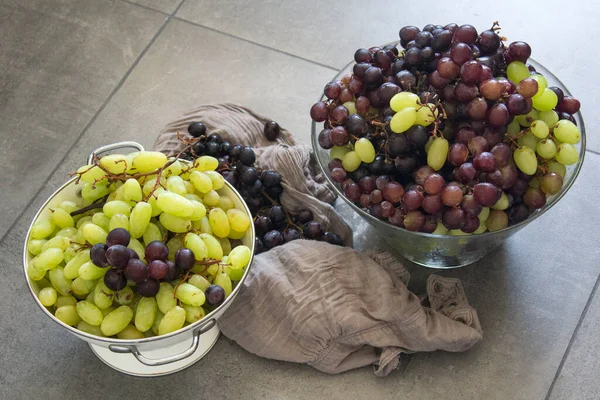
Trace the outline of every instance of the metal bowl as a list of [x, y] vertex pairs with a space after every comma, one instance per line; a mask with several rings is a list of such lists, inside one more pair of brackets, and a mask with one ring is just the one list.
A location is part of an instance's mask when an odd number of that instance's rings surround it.
[[[37, 296], [39, 289], [37, 282], [28, 278], [27, 266], [32, 257], [26, 248], [30, 238], [31, 227], [41, 217], [47, 216], [50, 212], [50, 208], [55, 208], [61, 201], [78, 199], [77, 188], [74, 177], [54, 192], [41, 207], [33, 219], [26, 236], [23, 252], [23, 264], [25, 276], [29, 289], [35, 302], [46, 316], [70, 333], [89, 343], [95, 354], [104, 362], [113, 368], [125, 373], [138, 376], [157, 376], [172, 373], [185, 368], [202, 358], [212, 347], [217, 340], [220, 332], [216, 321], [233, 302], [249, 272], [254, 256], [255, 233], [253, 224], [242, 240], [243, 244], [251, 248], [251, 259], [242, 277], [230, 295], [220, 306], [198, 321], [169, 334], [134, 340], [124, 340], [97, 336], [81, 331], [58, 320], [47, 308], [42, 305]], [[219, 194], [230, 197], [235, 202], [235, 207], [251, 215], [247, 206], [235, 188], [225, 181], [225, 187], [219, 190]], [[94, 154], [130, 147], [142, 151], [144, 147], [134, 142], [120, 142], [97, 149], [88, 158], [89, 164]]]
[[[322, 126], [313, 121], [311, 137], [313, 150], [322, 172], [336, 192], [349, 206], [380, 233], [381, 237], [408, 260], [427, 267], [440, 269], [461, 267], [475, 262], [527, 225], [541, 216], [554, 206], [567, 192], [572, 186], [582, 167], [585, 155], [586, 139], [584, 121], [579, 111], [574, 117], [581, 132], [581, 140], [576, 146], [579, 152], [579, 158], [576, 163], [567, 167], [567, 173], [560, 192], [548, 198], [546, 205], [533, 213], [528, 219], [501, 230], [476, 235], [460, 236], [437, 235], [410, 231], [393, 225], [374, 217], [346, 198], [338, 183], [333, 181], [328, 168], [329, 158], [329, 151], [320, 147], [318, 143], [318, 135]], [[531, 59], [527, 62], [534, 66], [536, 70], [544, 75], [549, 85], [560, 87], [566, 95], [571, 95], [560, 80], [542, 65]], [[351, 61], [331, 80], [336, 80], [351, 72], [355, 62]], [[319, 100], [325, 100], [324, 95]]]

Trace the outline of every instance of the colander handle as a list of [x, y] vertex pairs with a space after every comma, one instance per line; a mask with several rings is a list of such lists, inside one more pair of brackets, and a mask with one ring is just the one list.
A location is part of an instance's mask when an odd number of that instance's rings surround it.
[[151, 359], [146, 357], [141, 354], [135, 345], [110, 345], [109, 348], [112, 352], [119, 353], [132, 353], [138, 361], [143, 364], [149, 366], [158, 366], [168, 364], [182, 360], [192, 355], [198, 348], [200, 340], [200, 336], [210, 330], [216, 325], [216, 319], [211, 319], [208, 323], [195, 329], [193, 333], [193, 340], [191, 346], [185, 351], [175, 355], [159, 359]]
[[99, 147], [94, 150], [88, 155], [87, 162], [88, 165], [91, 165], [95, 155], [97, 155], [109, 151], [116, 150], [124, 148], [133, 148], [139, 151], [144, 151], [144, 147], [140, 144], [136, 142], [130, 141], [125, 141], [121, 142], [114, 143]]

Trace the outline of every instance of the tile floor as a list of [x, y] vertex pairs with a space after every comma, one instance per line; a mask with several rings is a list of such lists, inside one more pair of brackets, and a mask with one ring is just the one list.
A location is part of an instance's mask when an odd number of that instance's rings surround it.
[[[597, 237], [600, 185], [595, 173], [600, 167], [600, 142], [591, 130], [599, 120], [592, 107], [599, 100], [593, 87], [598, 61], [593, 42], [600, 32], [596, 22], [599, 11], [590, 0], [565, 3], [539, 0], [485, 5], [473, 0], [443, 1], [424, 6], [410, 2], [223, 0], [0, 0], [0, 167], [6, 172], [0, 193], [0, 267], [5, 281], [0, 287], [0, 399], [46, 399], [164, 397], [168, 398], [269, 399], [439, 398], [458, 399], [599, 399], [600, 343], [596, 334], [600, 319], [600, 301], [595, 294], [600, 274], [600, 254]], [[189, 369], [168, 377], [148, 379], [126, 377], [104, 366], [81, 340], [66, 334], [40, 313], [27, 294], [21, 271], [21, 252], [24, 235], [36, 209], [97, 146], [124, 139], [135, 140], [150, 148], [160, 127], [184, 110], [204, 103], [235, 102], [270, 116], [308, 142], [310, 127], [307, 111], [329, 77], [348, 62], [356, 48], [395, 40], [401, 25], [456, 22], [485, 27], [499, 19], [505, 36], [527, 40], [534, 49], [533, 57], [555, 72], [580, 100], [588, 129], [588, 151], [583, 171], [571, 192], [543, 218], [534, 222], [480, 262], [445, 274], [461, 278], [470, 300], [479, 313], [485, 334], [483, 342], [465, 354], [436, 353], [415, 355], [388, 378], [376, 379], [369, 368], [331, 377], [305, 366], [259, 359], [222, 337], [208, 356]], [[420, 290], [429, 271], [412, 265], [414, 290]], [[356, 242], [362, 247], [371, 246], [375, 235], [367, 230]]]

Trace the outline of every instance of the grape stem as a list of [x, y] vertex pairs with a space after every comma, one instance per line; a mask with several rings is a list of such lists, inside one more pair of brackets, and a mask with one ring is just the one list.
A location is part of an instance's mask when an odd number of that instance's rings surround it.
[[96, 200], [98, 201], [80, 209], [74, 211], [69, 214], [72, 216], [76, 216], [82, 214], [86, 212], [94, 209], [101, 208], [106, 204], [106, 200], [108, 196], [104, 196], [103, 198]]

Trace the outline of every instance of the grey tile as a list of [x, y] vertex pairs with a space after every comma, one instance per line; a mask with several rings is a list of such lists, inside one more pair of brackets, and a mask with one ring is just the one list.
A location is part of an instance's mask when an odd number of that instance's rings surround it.
[[181, 0], [125, 0], [132, 3], [133, 3], [142, 5], [163, 12], [167, 14], [171, 14], [177, 7], [181, 2]]
[[600, 342], [598, 338], [598, 333], [600, 329], [600, 296], [596, 293], [590, 303], [588, 310], [575, 337], [567, 357], [551, 393], [549, 399], [555, 400], [568, 399], [598, 399], [600, 391], [600, 385], [597, 378], [600, 372]]
[[33, 0], [21, 1], [8, 0], [0, 3], [0, 35], [2, 42], [0, 49], [0, 116], [2, 123], [0, 130], [0, 164], [5, 174], [2, 187], [11, 189], [0, 191], [0, 237], [5, 232], [64, 154], [148, 43], [164, 21], [164, 15], [119, 1], [99, 0], [78, 1], [74, 0], [52, 1]]
[[[589, 127], [597, 126], [599, 121], [593, 106], [599, 102], [597, 92], [589, 89], [590, 83], [596, 81], [597, 74], [595, 66], [600, 62], [600, 56], [588, 50], [596, 45], [593, 41], [600, 33], [600, 26], [596, 24], [600, 11], [591, 1], [571, 2], [567, 8], [559, 0], [545, 1], [539, 0], [528, 2], [528, 6], [544, 11], [533, 23], [529, 15], [514, 11], [520, 7], [518, 0], [505, 2], [503, 7], [482, 7], [481, 2], [474, 0], [462, 0], [458, 2], [438, 2], [430, 6], [408, 6], [393, 0], [371, 2], [362, 0], [338, 1], [310, 1], [296, 0], [274, 3], [269, 0], [260, 0], [249, 3], [243, 0], [187, 0], [178, 12], [178, 16], [196, 23], [318, 62], [340, 68], [352, 59], [355, 50], [360, 47], [368, 47], [398, 40], [398, 31], [402, 26], [411, 24], [421, 27], [428, 23], [446, 24], [450, 22], [469, 23], [482, 30], [492, 25], [492, 21], [500, 21], [502, 32], [510, 41], [525, 40], [532, 46], [533, 52], [532, 56], [553, 71], [582, 103], [582, 111]], [[582, 27], [577, 40], [564, 33], [567, 27]], [[600, 152], [600, 139], [595, 135], [590, 135], [589, 147]]]

